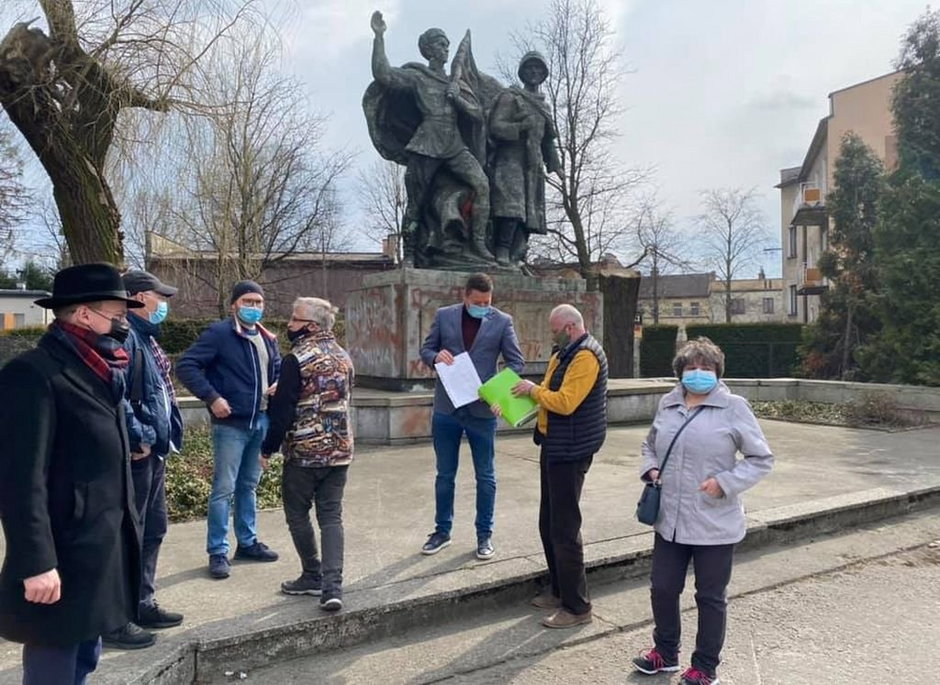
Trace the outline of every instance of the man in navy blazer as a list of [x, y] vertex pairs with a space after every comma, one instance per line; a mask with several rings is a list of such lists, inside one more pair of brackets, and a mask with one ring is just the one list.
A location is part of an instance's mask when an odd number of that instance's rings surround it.
[[[436, 477], [435, 486], [436, 506], [435, 529], [421, 550], [424, 555], [433, 555], [450, 544], [453, 519], [455, 482], [461, 439], [466, 434], [473, 460], [476, 482], [476, 506], [477, 558], [485, 560], [495, 556], [492, 535], [496, 488], [494, 460], [496, 419], [491, 410], [484, 402], [478, 401], [455, 409], [439, 379], [435, 388], [432, 424], [432, 435], [436, 458]], [[438, 309], [429, 333], [420, 351], [423, 362], [433, 369], [436, 363], [452, 364], [455, 356], [467, 351], [483, 383], [496, 374], [498, 357], [502, 355], [504, 364], [520, 374], [524, 366], [524, 360], [513, 326], [512, 317], [492, 306], [493, 281], [487, 274], [477, 273], [468, 278], [463, 302]]]

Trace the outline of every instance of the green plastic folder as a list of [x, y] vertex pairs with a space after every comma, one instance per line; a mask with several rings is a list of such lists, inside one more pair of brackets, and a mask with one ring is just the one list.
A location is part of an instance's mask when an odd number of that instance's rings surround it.
[[503, 418], [512, 426], [519, 427], [537, 416], [538, 404], [528, 396], [516, 397], [511, 394], [511, 389], [522, 379], [511, 368], [505, 368], [490, 379], [479, 388], [479, 396], [490, 405], [496, 404], [500, 406]]

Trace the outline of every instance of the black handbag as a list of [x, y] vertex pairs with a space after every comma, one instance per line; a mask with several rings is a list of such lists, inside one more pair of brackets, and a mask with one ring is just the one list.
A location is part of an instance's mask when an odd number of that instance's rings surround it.
[[[658, 517], [661, 497], [661, 484], [659, 480], [645, 483], [636, 507], [636, 517], [639, 522], [648, 525], [654, 525]], [[670, 443], [665, 456], [659, 468], [660, 480], [671, 452], [679, 436], [685, 428], [701, 411], [703, 407], [699, 407], [682, 425]]]

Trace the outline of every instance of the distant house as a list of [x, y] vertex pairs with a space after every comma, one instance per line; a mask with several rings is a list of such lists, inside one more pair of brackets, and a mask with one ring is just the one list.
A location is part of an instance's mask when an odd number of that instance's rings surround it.
[[[654, 311], [658, 304], [658, 323], [677, 325], [684, 329], [687, 324], [716, 323], [725, 323], [725, 283], [715, 277], [714, 272], [703, 273], [651, 276], [642, 276], [639, 298], [644, 324], [649, 325], [655, 321]], [[782, 321], [786, 318], [782, 308], [783, 290], [781, 279], [768, 279], [762, 272], [757, 279], [734, 279], [731, 283], [731, 305], [732, 323], [744, 323]]]
[[648, 325], [655, 323], [678, 325], [683, 328], [686, 324], [697, 323], [707, 323], [711, 321], [711, 284], [714, 279], [714, 272], [702, 273], [651, 276], [643, 275], [640, 283], [639, 304], [643, 317], [643, 324]]
[[13, 289], [0, 289], [0, 321], [2, 321], [2, 330], [8, 330], [27, 327], [42, 327], [51, 322], [52, 318], [51, 310], [40, 307], [34, 304], [34, 300], [51, 296], [50, 292], [39, 290]]
[[[361, 287], [363, 277], [368, 274], [397, 268], [394, 257], [394, 245], [384, 252], [358, 252], [296, 253], [277, 259], [271, 267], [263, 271], [259, 280], [265, 290], [266, 310], [270, 315], [282, 318], [289, 316], [292, 302], [298, 296], [324, 297], [337, 307], [344, 307], [349, 293]], [[179, 288], [179, 292], [171, 301], [172, 312], [183, 317], [212, 317], [218, 315], [220, 304], [227, 309], [228, 290], [237, 277], [220, 279], [216, 277], [219, 262], [218, 253], [191, 250], [162, 236], [151, 235], [147, 269], [163, 281]], [[225, 283], [221, 297], [216, 286], [221, 279]]]
[[[787, 319], [783, 306], [783, 280], [766, 278], [762, 270], [757, 279], [732, 279], [731, 284], [731, 314], [733, 323], [782, 322]], [[710, 306], [712, 323], [724, 323], [726, 319], [725, 315], [726, 295], [724, 282], [717, 279], [711, 283]]]
[[818, 269], [818, 259], [828, 248], [830, 220], [826, 205], [827, 197], [833, 187], [833, 174], [844, 134], [850, 131], [855, 133], [869, 146], [889, 170], [897, 163], [897, 144], [890, 104], [894, 87], [903, 76], [901, 72], [894, 72], [829, 93], [829, 115], [821, 119], [801, 165], [780, 170], [781, 213], [782, 268], [785, 312], [789, 320], [805, 323], [816, 320], [819, 312], [820, 296], [830, 286]]

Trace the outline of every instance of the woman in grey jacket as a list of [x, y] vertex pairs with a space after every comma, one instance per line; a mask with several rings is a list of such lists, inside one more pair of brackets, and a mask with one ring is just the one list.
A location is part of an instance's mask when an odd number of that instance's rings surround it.
[[[681, 675], [681, 685], [716, 685], [719, 656], [724, 641], [726, 622], [726, 590], [731, 574], [734, 546], [745, 536], [746, 524], [740, 495], [770, 472], [774, 459], [760, 427], [745, 398], [732, 394], [720, 379], [724, 370], [724, 355], [719, 347], [703, 336], [682, 346], [672, 365], [680, 383], [661, 400], [649, 434], [642, 445], [641, 479], [662, 482], [661, 506], [656, 524], [651, 576], [651, 601], [654, 620], [653, 646], [633, 660], [636, 669], [646, 674], [679, 671], [680, 600], [690, 559], [694, 565], [698, 628], [690, 667]], [[685, 423], [689, 423], [676, 440], [662, 474], [660, 468], [671, 442]]]

